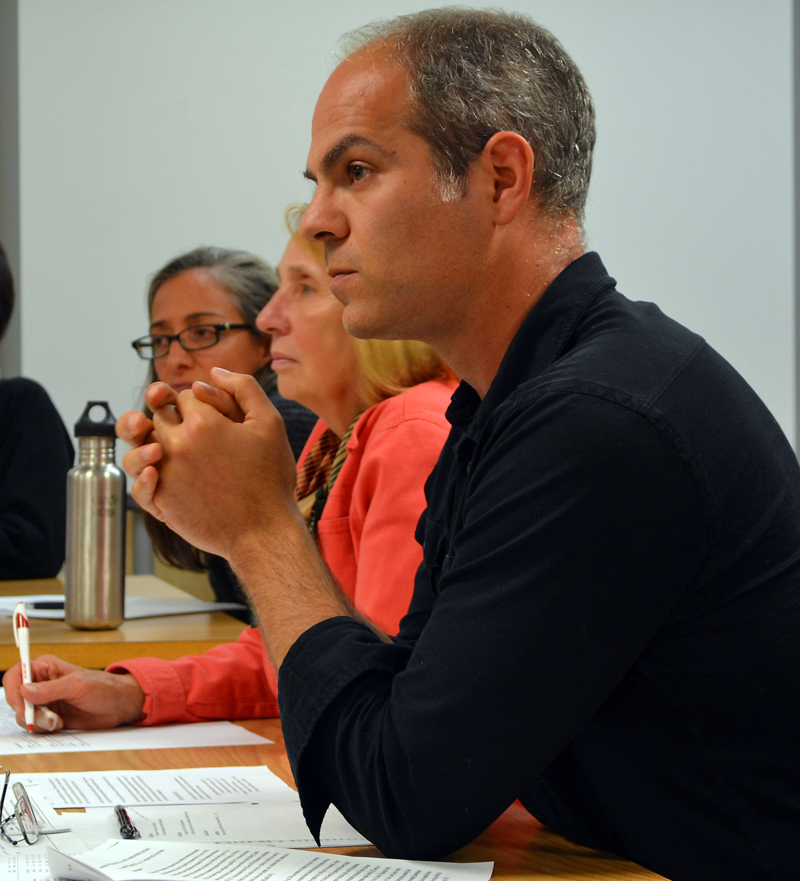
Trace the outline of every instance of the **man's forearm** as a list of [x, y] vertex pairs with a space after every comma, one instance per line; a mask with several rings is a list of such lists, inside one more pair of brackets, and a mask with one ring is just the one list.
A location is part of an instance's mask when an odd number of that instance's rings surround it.
[[300, 515], [292, 513], [283, 518], [280, 526], [274, 523], [262, 532], [244, 537], [238, 542], [236, 550], [229, 561], [250, 595], [260, 624], [265, 647], [277, 669], [298, 637], [315, 624], [333, 617], [348, 616], [364, 623], [388, 641], [387, 637], [360, 615], [349, 603], [319, 552]]

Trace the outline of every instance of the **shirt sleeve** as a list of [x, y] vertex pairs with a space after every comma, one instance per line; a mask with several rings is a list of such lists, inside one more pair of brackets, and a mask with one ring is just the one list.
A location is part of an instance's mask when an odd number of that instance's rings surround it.
[[173, 661], [150, 657], [132, 659], [110, 665], [107, 672], [133, 674], [145, 694], [145, 717], [139, 724], [152, 725], [167, 723], [274, 717], [278, 715], [277, 693], [277, 676], [264, 648], [258, 628], [246, 627], [235, 642], [218, 645], [201, 655], [188, 655]]
[[0, 579], [43, 578], [57, 576], [65, 557], [66, 508], [66, 478], [73, 461], [72, 445], [59, 415], [44, 389], [30, 379], [8, 380], [0, 389]]
[[[414, 601], [397, 644], [385, 645], [352, 619], [334, 618], [312, 627], [296, 641], [281, 667], [281, 706], [285, 741], [310, 828], [315, 834], [330, 802], [388, 856], [432, 859], [454, 851], [478, 835], [548, 767], [616, 688], [696, 573], [705, 541], [705, 524], [694, 480], [674, 446], [649, 421], [620, 405], [587, 395], [552, 395], [507, 417], [474, 461], [454, 451], [430, 481], [429, 497], [456, 492], [447, 504], [456, 527], [450, 531], [429, 512], [424, 522], [425, 562], [418, 573]], [[452, 488], [453, 473], [461, 473], [458, 491]]]

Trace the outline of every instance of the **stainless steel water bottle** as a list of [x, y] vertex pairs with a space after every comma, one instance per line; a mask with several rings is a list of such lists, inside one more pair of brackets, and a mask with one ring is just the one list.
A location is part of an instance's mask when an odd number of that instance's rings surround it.
[[[124, 473], [115, 465], [115, 420], [106, 402], [90, 401], [75, 426], [75, 435], [78, 440], [78, 462], [69, 472], [67, 478], [67, 532], [65, 574], [65, 616], [67, 624], [76, 629], [115, 629], [124, 619], [125, 517], [126, 483]], [[98, 422], [91, 417], [102, 407], [104, 417]]]

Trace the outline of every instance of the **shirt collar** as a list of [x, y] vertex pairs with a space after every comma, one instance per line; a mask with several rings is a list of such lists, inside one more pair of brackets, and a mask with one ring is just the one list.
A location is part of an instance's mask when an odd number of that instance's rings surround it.
[[462, 382], [454, 394], [446, 415], [452, 426], [475, 436], [494, 410], [524, 381], [534, 378], [550, 367], [560, 354], [576, 325], [591, 301], [603, 291], [615, 287], [616, 281], [608, 275], [598, 254], [590, 251], [569, 264], [553, 281], [540, 299], [527, 315], [508, 348], [485, 398], [481, 400], [476, 391], [467, 382]]

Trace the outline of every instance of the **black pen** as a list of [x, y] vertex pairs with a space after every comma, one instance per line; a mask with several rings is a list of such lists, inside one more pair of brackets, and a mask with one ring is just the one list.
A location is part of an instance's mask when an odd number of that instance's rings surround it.
[[30, 603], [27, 603], [28, 608], [43, 610], [61, 610], [65, 608], [65, 602], [63, 601], [42, 601]]
[[115, 808], [120, 827], [120, 833], [122, 838], [131, 840], [140, 838], [140, 833], [132, 823], [128, 814], [124, 807], [117, 805]]

